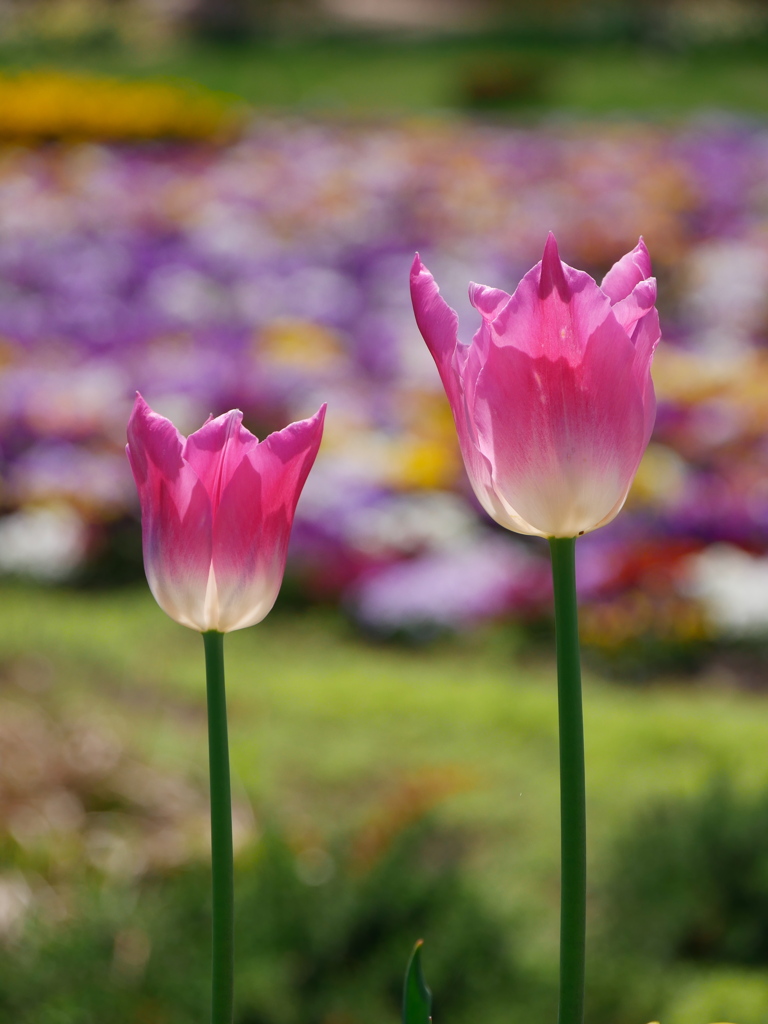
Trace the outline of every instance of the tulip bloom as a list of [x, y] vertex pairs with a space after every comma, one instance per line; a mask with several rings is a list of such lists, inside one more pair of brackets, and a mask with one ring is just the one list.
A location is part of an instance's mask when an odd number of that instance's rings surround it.
[[228, 632], [260, 622], [273, 606], [282, 581], [290, 532], [298, 498], [317, 454], [322, 435], [325, 405], [314, 416], [270, 435], [260, 443], [242, 424], [242, 414], [238, 409], [209, 420], [186, 440], [169, 420], [153, 412], [139, 394], [129, 422], [127, 452], [141, 501], [144, 562], [150, 589], [163, 610], [177, 622], [200, 631]]
[[417, 323], [436, 363], [452, 409], [468, 477], [482, 506], [500, 525], [519, 533], [558, 538], [577, 537], [611, 521], [622, 507], [650, 437], [655, 417], [655, 397], [650, 372], [652, 356], [660, 336], [655, 281], [644, 241], [611, 268], [600, 286], [587, 274], [561, 263], [554, 234], [549, 235], [541, 261], [525, 276], [513, 294], [471, 283], [468, 297], [483, 319], [471, 345], [458, 341], [458, 316], [444, 301], [433, 278], [416, 255], [411, 272], [411, 293]]

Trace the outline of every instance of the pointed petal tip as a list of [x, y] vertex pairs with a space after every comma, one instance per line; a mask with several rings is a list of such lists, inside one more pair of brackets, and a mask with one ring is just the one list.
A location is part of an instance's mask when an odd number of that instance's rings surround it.
[[547, 235], [547, 240], [544, 245], [544, 254], [542, 257], [542, 263], [546, 266], [560, 263], [560, 250], [558, 249], [557, 242], [554, 231], [550, 231]]
[[652, 288], [654, 292], [650, 305], [655, 301], [655, 280], [652, 276], [652, 264], [648, 249], [641, 235], [636, 246], [620, 258], [608, 271], [599, 286], [610, 299], [613, 306], [626, 299], [636, 292], [637, 288], [645, 283], [645, 289]]
[[323, 402], [317, 410], [317, 411], [310, 416], [308, 416], [303, 419], [295, 422], [309, 423], [324, 420], [327, 409], [327, 402]]
[[172, 421], [155, 410], [148, 404], [140, 392], [136, 391], [136, 395], [127, 426], [129, 438], [134, 424], [144, 425], [148, 429], [153, 429], [151, 425], [157, 426], [158, 424], [170, 426], [177, 434], [179, 433]]
[[411, 264], [410, 277], [412, 285], [422, 274], [428, 277], [432, 276], [422, 261], [419, 253], [417, 251]]
[[128, 421], [127, 426], [127, 431], [129, 442], [135, 435], [137, 427], [141, 429], [141, 424], [146, 424], [154, 417], [158, 416], [145, 400], [141, 394], [137, 391]]
[[136, 391], [131, 414], [131, 419], [139, 410], [143, 413], [152, 411], [148, 404], [139, 391]]
[[502, 309], [510, 301], [511, 296], [503, 290], [482, 285], [475, 282], [470, 282], [468, 290], [470, 304], [480, 313], [484, 320], [491, 322], [497, 317]]
[[639, 258], [638, 263], [646, 279], [652, 275], [652, 266], [650, 254], [648, 248], [642, 235], [640, 235], [635, 250]]
[[327, 402], [324, 402], [312, 416], [307, 418], [305, 422], [312, 425], [322, 433], [326, 416], [327, 408]]
[[325, 401], [314, 414], [301, 420], [297, 420], [278, 430], [274, 431], [267, 436], [262, 443], [277, 443], [280, 438], [292, 438], [295, 442], [298, 438], [300, 447], [306, 445], [306, 438], [314, 438], [308, 444], [318, 444], [322, 436], [327, 408]]
[[539, 294], [542, 299], [548, 296], [553, 290], [557, 290], [565, 301], [571, 296], [560, 256], [557, 241], [554, 233], [550, 231], [547, 237], [541, 263]]

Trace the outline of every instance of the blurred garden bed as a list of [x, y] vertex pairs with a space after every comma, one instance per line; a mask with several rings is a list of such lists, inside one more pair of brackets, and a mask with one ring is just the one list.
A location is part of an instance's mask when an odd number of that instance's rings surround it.
[[[470, 1024], [479, 1004], [492, 1024], [516, 1015], [548, 1020], [555, 1011], [558, 918], [557, 713], [552, 664], [520, 653], [520, 635], [506, 629], [442, 640], [428, 652], [366, 643], [330, 614], [277, 612], [259, 626], [228, 639], [228, 678], [241, 910], [238, 1020], [323, 1024], [330, 1006], [353, 1024], [395, 1019], [402, 962], [413, 938], [424, 937], [426, 964], [445, 999], [440, 1018], [450, 1024]], [[145, 588], [97, 594], [6, 585], [0, 594], [5, 619], [0, 639], [0, 851], [0, 939], [4, 963], [0, 1005], [21, 1024], [96, 1024], [109, 1005], [116, 1022], [194, 1020], [206, 974], [207, 873], [205, 852], [206, 728], [200, 639], [164, 617]], [[587, 675], [585, 704], [590, 815], [591, 931], [596, 967], [590, 974], [589, 1020], [603, 1024], [661, 1017], [675, 1024], [687, 1024], [693, 1011], [714, 1020], [729, 1006], [742, 1024], [760, 1024], [768, 983], [761, 962], [766, 894], [758, 866], [768, 769], [762, 757], [765, 696], [738, 693], [712, 672], [703, 688], [620, 689]], [[669, 871], [689, 878], [678, 902], [654, 903], [655, 944], [639, 924], [623, 930], [621, 914], [644, 906]], [[700, 798], [696, 794], [718, 775], [732, 780]], [[743, 891], [752, 894], [735, 919], [728, 909]], [[457, 970], [457, 957], [470, 958], [471, 970]], [[671, 836], [668, 849], [650, 837]]]
[[[93, 100], [87, 144], [80, 136], [31, 145], [57, 80], [29, 74], [16, 79], [19, 139], [29, 116], [28, 142], [0, 150], [0, 470], [3, 474], [0, 571], [56, 581], [109, 584], [141, 578], [136, 500], [123, 449], [128, 412], [135, 390], [189, 432], [211, 413], [238, 406], [258, 436], [329, 402], [325, 441], [298, 510], [285, 593], [297, 606], [337, 604], [367, 633], [418, 640], [512, 617], [535, 632], [550, 610], [545, 546], [497, 531], [479, 512], [469, 492], [439, 379], [414, 325], [407, 292], [408, 265], [417, 248], [460, 313], [462, 338], [469, 340], [477, 325], [465, 295], [470, 278], [511, 289], [539, 255], [547, 229], [556, 230], [565, 260], [600, 275], [644, 234], [659, 278], [663, 339], [653, 369], [660, 403], [656, 430], [623, 516], [579, 545], [584, 637], [604, 665], [628, 676], [699, 667], [719, 648], [741, 652], [732, 663], [754, 682], [761, 676], [768, 622], [764, 593], [768, 582], [768, 242], [768, 132], [759, 124], [713, 117], [675, 125], [550, 120], [527, 126], [457, 119], [366, 122], [272, 117], [241, 121], [237, 137], [181, 142], [162, 127], [169, 110], [145, 100], [147, 86], [125, 85], [124, 105]], [[178, 128], [197, 125], [193, 97]], [[229, 115], [206, 98], [201, 111]], [[88, 90], [88, 79], [74, 78], [69, 87]], [[124, 88], [112, 80], [105, 97]]]

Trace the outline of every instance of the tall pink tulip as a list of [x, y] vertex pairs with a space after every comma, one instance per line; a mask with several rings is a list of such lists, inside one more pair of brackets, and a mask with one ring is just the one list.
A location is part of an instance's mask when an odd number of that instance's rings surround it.
[[139, 394], [129, 422], [127, 452], [140, 497], [145, 568], [150, 587], [160, 607], [177, 622], [200, 631], [228, 632], [260, 622], [273, 606], [282, 581], [290, 532], [298, 498], [318, 451], [323, 429], [325, 405], [312, 418], [292, 424], [261, 442], [242, 426], [242, 413], [236, 409], [210, 420], [185, 439], [169, 420], [152, 411]]
[[520, 533], [559, 538], [579, 536], [611, 521], [622, 507], [651, 434], [655, 416], [655, 398], [650, 373], [651, 358], [660, 336], [655, 285], [647, 249], [642, 241], [610, 269], [600, 286], [587, 274], [560, 262], [555, 235], [549, 234], [541, 261], [524, 277], [513, 294], [472, 283], [469, 287], [469, 299], [481, 316], [481, 324], [470, 346], [458, 340], [458, 316], [444, 301], [433, 278], [416, 255], [411, 272], [411, 294], [418, 326], [435, 360], [453, 412], [468, 477], [482, 506], [502, 526]]
[[599, 286], [590, 276], [561, 263], [553, 234], [549, 234], [541, 261], [525, 276], [513, 294], [470, 283], [470, 300], [483, 318], [471, 346], [458, 341], [458, 316], [442, 299], [435, 281], [416, 255], [411, 272], [411, 292], [417, 323], [435, 360], [453, 412], [466, 469], [479, 501], [493, 518], [511, 531], [548, 537], [553, 575], [558, 691], [561, 815], [561, 914], [558, 1024], [584, 1024], [587, 887], [585, 768], [575, 561], [576, 538], [612, 520], [622, 507], [651, 434], [655, 416], [655, 398], [650, 373], [651, 360], [660, 336], [655, 283], [644, 241], [613, 266]]

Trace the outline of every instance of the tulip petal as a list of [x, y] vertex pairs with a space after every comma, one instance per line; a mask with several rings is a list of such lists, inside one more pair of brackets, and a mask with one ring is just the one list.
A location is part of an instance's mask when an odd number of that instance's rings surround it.
[[644, 451], [645, 418], [641, 396], [634, 377], [635, 351], [630, 341], [611, 314], [587, 342], [582, 360], [576, 367], [566, 358], [535, 357], [512, 346], [493, 347], [478, 382], [474, 414], [480, 445], [493, 468], [494, 487], [512, 521], [521, 520], [541, 536], [575, 536], [592, 529], [619, 510]]
[[486, 321], [493, 321], [499, 313], [512, 297], [501, 289], [493, 288], [478, 284], [470, 281], [469, 290], [469, 298], [471, 303]]
[[435, 360], [451, 406], [469, 479], [482, 506], [502, 525], [518, 532], [553, 537], [574, 537], [611, 521], [624, 503], [653, 426], [656, 405], [649, 365], [659, 337], [655, 279], [650, 278], [650, 260], [643, 241], [608, 272], [605, 291], [588, 275], [561, 262], [555, 238], [550, 233], [540, 262], [524, 277], [511, 297], [501, 290], [470, 284], [470, 299], [483, 319], [470, 347], [459, 342], [457, 316], [440, 297], [437, 286], [418, 258], [413, 263], [411, 283], [416, 320]]
[[176, 621], [200, 631], [216, 630], [226, 632], [261, 620], [273, 605], [282, 579], [289, 534], [298, 497], [316, 455], [321, 439], [325, 405], [312, 419], [296, 423], [260, 443], [242, 425], [242, 413], [236, 410], [212, 419], [185, 441], [170, 421], [154, 413], [138, 395], [129, 424], [127, 450], [141, 501], [145, 568], [151, 589], [160, 606]]
[[242, 425], [243, 413], [239, 410], [233, 410], [218, 417], [209, 419], [202, 427], [187, 438], [183, 451], [183, 457], [193, 468], [203, 483], [211, 499], [213, 508], [218, 505], [220, 496], [245, 455], [258, 443], [258, 439]]
[[570, 284], [565, 272], [565, 268], [560, 258], [557, 243], [553, 233], [549, 232], [540, 266], [539, 285], [539, 295], [542, 300], [548, 298], [555, 290], [562, 301], [567, 303], [572, 295]]
[[416, 254], [411, 271], [411, 295], [418, 327], [434, 359], [449, 401], [453, 415], [461, 451], [470, 481], [478, 499], [489, 515], [494, 516], [502, 512], [492, 486], [490, 465], [476, 443], [474, 427], [468, 412], [468, 395], [472, 394], [475, 380], [481, 368], [485, 351], [491, 338], [485, 321], [471, 346], [463, 345], [458, 338], [458, 316], [441, 296], [436, 281]]
[[610, 314], [610, 301], [589, 275], [563, 264], [559, 257], [554, 237], [551, 233], [546, 244], [543, 258], [521, 281], [510, 300], [490, 326], [494, 346], [513, 346], [535, 358], [540, 356], [553, 360], [564, 358], [573, 366], [580, 364], [587, 341]]
[[217, 596], [217, 630], [227, 632], [254, 624], [264, 618], [274, 604], [282, 581], [290, 533], [297, 502], [320, 445], [326, 408], [324, 405], [312, 418], [292, 424], [281, 431], [269, 435], [263, 442], [249, 446], [222, 491], [214, 519], [212, 557]]
[[196, 629], [205, 628], [205, 596], [211, 560], [211, 504], [205, 489], [195, 472], [182, 458], [183, 438], [170, 421], [152, 411], [138, 395], [129, 423], [127, 452], [138, 490], [141, 504], [144, 562], [150, 588], [158, 603], [174, 619]]
[[423, 264], [417, 252], [412, 263], [410, 279], [411, 294], [417, 325], [433, 357], [454, 414], [460, 398], [460, 389], [453, 362], [458, 340], [458, 316], [442, 297], [433, 276]]
[[651, 259], [642, 236], [633, 250], [625, 255], [611, 267], [603, 279], [600, 287], [614, 304], [628, 297], [639, 283], [649, 278], [652, 273]]
[[175, 477], [181, 469], [183, 462], [182, 454], [184, 439], [172, 422], [151, 410], [141, 395], [137, 394], [127, 428], [131, 464], [138, 488], [141, 488], [146, 482], [150, 472], [150, 463], [161, 473], [170, 478]]
[[173, 487], [162, 479], [153, 498], [151, 511], [144, 505], [142, 511], [142, 525], [145, 569], [150, 589], [161, 608], [174, 619], [182, 624], [201, 631], [211, 628], [206, 611], [206, 598], [210, 568], [211, 534], [211, 515], [210, 502], [203, 486], [198, 480], [194, 486], [186, 510], [182, 515]]
[[611, 307], [617, 320], [627, 333], [631, 335], [637, 322], [649, 312], [655, 305], [657, 295], [656, 278], [649, 278], [638, 283], [629, 295]]
[[213, 537], [213, 574], [215, 582], [215, 608], [212, 612], [218, 631], [226, 632], [257, 622], [264, 618], [273, 605], [280, 587], [284, 562], [284, 552], [267, 545], [275, 539], [265, 537], [265, 516], [262, 478], [249, 459], [244, 459], [233, 473], [223, 494], [214, 524]]
[[646, 446], [650, 439], [655, 421], [656, 409], [656, 401], [654, 388], [651, 376], [651, 365], [654, 353], [660, 339], [660, 330], [658, 312], [654, 309], [641, 320], [635, 330], [633, 337], [635, 348], [635, 357], [633, 367], [636, 383], [642, 397], [644, 413], [644, 435]]

